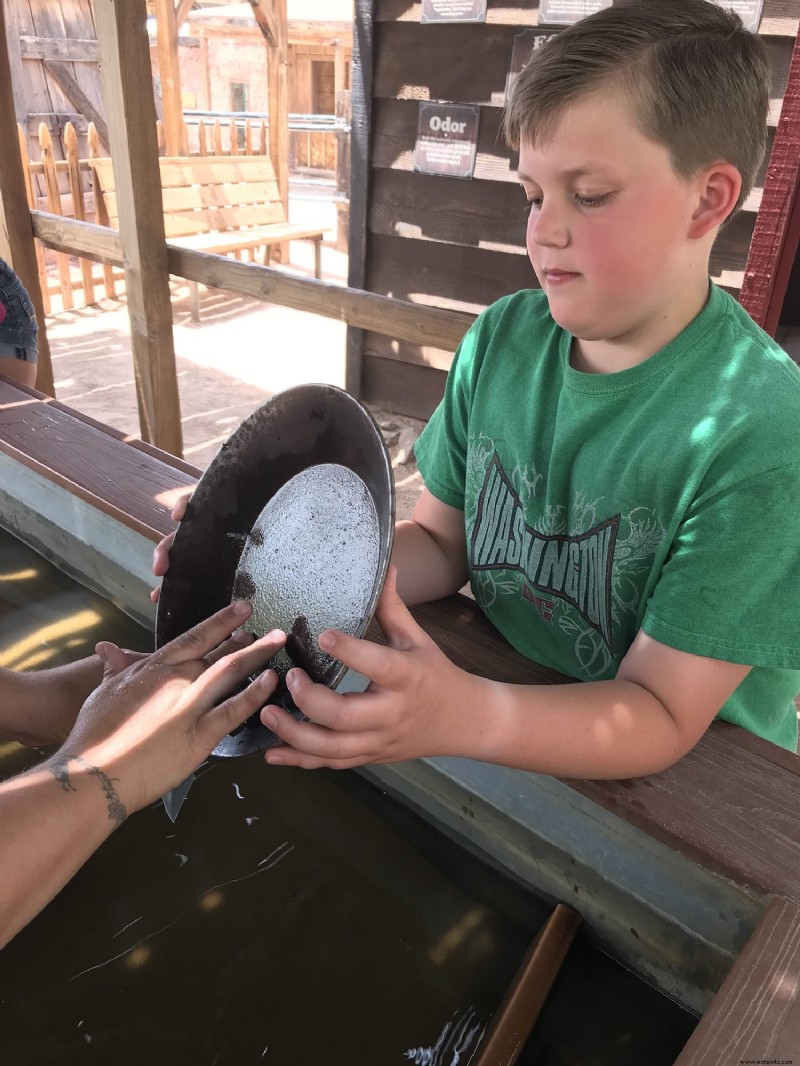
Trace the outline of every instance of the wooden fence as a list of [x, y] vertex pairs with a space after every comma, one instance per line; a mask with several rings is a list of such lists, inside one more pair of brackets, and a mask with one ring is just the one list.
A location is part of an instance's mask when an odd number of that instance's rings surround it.
[[[90, 159], [107, 156], [94, 123], [89, 124], [87, 138], [89, 158], [79, 158], [77, 131], [71, 122], [66, 122], [62, 138], [65, 159], [57, 158], [51, 130], [44, 122], [39, 127], [40, 160], [31, 160], [22, 126], [17, 126], [29, 208], [107, 227], [103, 201], [95, 200]], [[47, 249], [36, 242], [36, 256], [45, 314], [88, 306], [102, 299], [116, 299], [125, 274], [119, 267]], [[186, 155], [213, 156], [262, 155], [268, 151], [268, 126], [266, 120], [229, 119], [183, 126], [183, 148]], [[340, 188], [349, 172], [349, 145], [339, 137], [337, 144], [337, 194], [348, 190]], [[165, 155], [165, 137], [161, 121], [157, 125], [159, 152]], [[336, 129], [324, 133], [331, 138], [336, 137]]]

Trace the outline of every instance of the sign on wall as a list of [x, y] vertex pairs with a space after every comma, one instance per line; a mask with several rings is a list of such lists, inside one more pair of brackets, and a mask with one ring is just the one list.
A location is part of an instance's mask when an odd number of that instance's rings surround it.
[[484, 22], [486, 17], [487, 0], [422, 0], [421, 23], [448, 22]]
[[519, 74], [527, 64], [534, 53], [548, 41], [555, 31], [550, 31], [534, 29], [528, 29], [514, 37], [510, 69], [507, 76], [505, 93], [507, 98], [513, 84]]
[[763, 5], [763, 0], [714, 0], [718, 5], [736, 12], [742, 20], [744, 27], [748, 30], [755, 33], [758, 32], [760, 23]]
[[419, 108], [418, 131], [414, 154], [414, 170], [423, 173], [471, 179], [474, 170], [480, 109], [476, 106], [466, 105], [455, 105], [421, 102]]
[[540, 0], [539, 9], [539, 24], [569, 25], [612, 5], [612, 0]]

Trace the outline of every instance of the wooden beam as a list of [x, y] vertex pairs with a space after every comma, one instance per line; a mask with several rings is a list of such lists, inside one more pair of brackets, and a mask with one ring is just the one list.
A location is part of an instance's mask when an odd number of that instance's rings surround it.
[[39, 358], [36, 381], [39, 390], [54, 396], [53, 374], [45, 325], [45, 313], [40, 285], [24, 174], [18, 144], [18, 132], [15, 112], [8, 41], [6, 31], [4, 5], [0, 3], [0, 137], [6, 149], [0, 153], [0, 255], [13, 267], [25, 286], [31, 298], [39, 328], [38, 341]]
[[192, 7], [193, 0], [177, 0], [175, 11], [175, 17], [176, 29], [179, 31], [186, 19]]
[[262, 34], [269, 45], [274, 47], [278, 45], [280, 33], [279, 28], [275, 22], [275, 12], [270, 8], [265, 0], [249, 0], [257, 24]]
[[276, 43], [268, 48], [268, 74], [269, 148], [285, 213], [288, 219], [289, 203], [289, 149], [288, 56], [288, 29], [287, 0], [260, 0], [260, 6], [269, 8], [276, 37]]
[[[476, 315], [416, 304], [319, 280], [294, 276], [283, 271], [222, 256], [181, 248], [179, 243], [167, 242], [167, 255], [170, 273], [175, 276], [257, 299], [339, 320], [347, 324], [418, 344], [454, 351]], [[119, 234], [111, 229], [35, 210], [31, 215], [36, 237], [48, 247], [113, 265], [123, 265], [123, 257]]]
[[166, 149], [166, 155], [180, 155], [182, 151], [183, 129], [183, 117], [180, 74], [178, 52], [178, 30], [173, 0], [155, 0], [154, 10], [156, 15], [158, 64], [161, 81], [161, 91]]
[[182, 454], [182, 435], [173, 338], [168, 269], [160, 184], [154, 100], [149, 90], [151, 72], [145, 0], [95, 0], [95, 17], [102, 58], [101, 75], [118, 199], [120, 238], [123, 254], [142, 439], [176, 455]]
[[52, 75], [66, 96], [82, 115], [90, 122], [94, 122], [99, 138], [107, 150], [109, 145], [107, 124], [104, 118], [84, 92], [70, 71], [67, 64], [63, 62], [45, 60], [44, 65], [46, 71]]
[[22, 59], [33, 59], [72, 62], [81, 62], [98, 63], [100, 56], [96, 39], [45, 38], [41, 37], [21, 36], [19, 42], [20, 51]]

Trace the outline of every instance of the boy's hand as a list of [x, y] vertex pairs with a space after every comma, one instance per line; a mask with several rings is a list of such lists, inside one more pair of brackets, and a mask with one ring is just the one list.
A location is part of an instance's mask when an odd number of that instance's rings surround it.
[[[162, 577], [167, 573], [170, 563], [169, 553], [175, 536], [175, 530], [162, 539], [156, 546], [153, 557], [153, 574], [157, 577]], [[189, 501], [194, 490], [187, 490], [177, 498], [170, 515], [174, 521], [179, 522], [183, 519]], [[161, 587], [155, 587], [150, 594], [150, 598], [153, 603], [158, 602]]]
[[286, 742], [286, 746], [268, 750], [266, 762], [311, 768], [326, 767], [344, 769], [368, 763], [391, 763], [430, 755], [458, 754], [458, 729], [479, 696], [480, 682], [452, 664], [428, 635], [417, 624], [396, 592], [396, 570], [391, 566], [376, 615], [387, 640], [387, 647], [333, 630], [320, 635], [320, 646], [347, 666], [369, 677], [372, 683], [366, 692], [338, 694], [325, 686], [313, 683], [305, 672], [295, 667], [286, 677], [294, 702], [311, 721], [299, 723], [279, 707], [268, 705], [261, 713], [262, 722]]

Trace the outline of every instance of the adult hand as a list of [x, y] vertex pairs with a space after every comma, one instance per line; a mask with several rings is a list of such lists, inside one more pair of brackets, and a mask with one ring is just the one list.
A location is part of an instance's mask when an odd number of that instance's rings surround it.
[[[162, 538], [156, 546], [153, 557], [153, 574], [157, 577], [162, 577], [167, 573], [170, 563], [169, 555], [175, 536], [175, 531]], [[171, 516], [174, 521], [180, 522], [185, 515], [188, 503], [194, 490], [187, 490], [176, 499], [171, 511]], [[155, 587], [150, 594], [150, 598], [153, 603], [158, 602], [161, 587]]]
[[459, 731], [476, 700], [480, 698], [483, 682], [456, 667], [417, 624], [396, 592], [396, 571], [392, 565], [375, 615], [387, 640], [386, 647], [330, 629], [319, 636], [320, 647], [351, 668], [372, 679], [367, 692], [338, 694], [323, 685], [314, 684], [305, 672], [295, 667], [286, 675], [294, 703], [310, 720], [300, 723], [278, 707], [269, 704], [261, 713], [261, 721], [285, 741], [286, 746], [269, 749], [266, 762], [312, 768], [348, 768], [368, 763], [388, 763], [432, 755], [459, 754]]
[[104, 681], [87, 699], [65, 744], [53, 758], [69, 772], [71, 760], [100, 771], [104, 779], [113, 783], [113, 789], [126, 814], [135, 811], [171, 789], [192, 772], [224, 737], [262, 707], [278, 683], [274, 671], [267, 670], [241, 692], [219, 703], [227, 694], [271, 659], [285, 642], [285, 634], [275, 630], [246, 647], [230, 634], [247, 620], [253, 608], [244, 601], [237, 601], [144, 659], [125, 666], [124, 651], [105, 641], [96, 648], [105, 661]]

